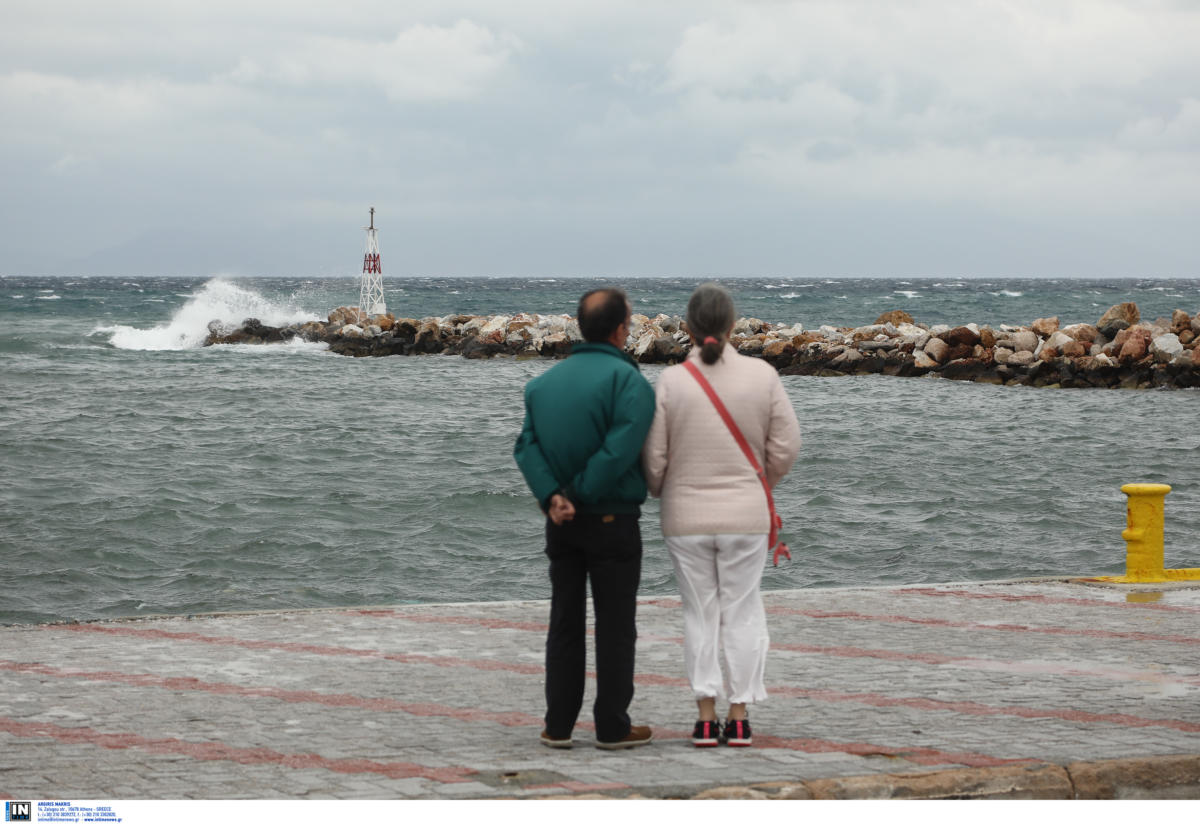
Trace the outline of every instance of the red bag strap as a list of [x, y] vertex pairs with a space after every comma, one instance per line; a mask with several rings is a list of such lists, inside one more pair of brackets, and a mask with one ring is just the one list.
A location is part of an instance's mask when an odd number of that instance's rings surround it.
[[746, 439], [718, 395], [692, 360], [685, 360], [682, 364], [696, 380], [713, 405], [753, 468], [763, 487], [770, 514], [770, 531], [768, 539], [768, 548], [773, 550], [773, 563], [777, 567], [780, 555], [790, 560], [791, 556], [788, 547], [778, 539], [778, 532], [782, 524], [781, 518], [776, 511], [772, 493], [763, 469]]

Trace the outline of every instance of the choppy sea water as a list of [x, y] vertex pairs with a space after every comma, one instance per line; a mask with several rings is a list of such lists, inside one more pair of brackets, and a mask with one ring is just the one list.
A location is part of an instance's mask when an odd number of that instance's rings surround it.
[[[511, 458], [525, 382], [553, 363], [435, 356], [353, 359], [331, 354], [320, 344], [199, 348], [208, 320], [256, 317], [269, 325], [314, 317], [358, 300], [355, 280], [72, 279], [0, 277], [0, 623], [143, 614], [548, 597], [539, 515]], [[841, 378], [788, 377], [783, 380], [800, 418], [805, 443], [796, 466], [776, 495], [795, 560], [765, 574], [766, 588], [988, 580], [1037, 575], [1121, 573], [1124, 559], [1122, 482], [1155, 481], [1174, 485], [1167, 502], [1167, 565], [1200, 568], [1200, 394], [1194, 391], [1051, 390], [875, 376]], [[1041, 315], [1092, 323], [1112, 303], [1133, 299], [1148, 317], [1200, 311], [1200, 281], [729, 280], [740, 314], [807, 326], [863, 324], [896, 307], [930, 323], [1026, 323]], [[568, 313], [590, 280], [429, 279], [387, 281], [389, 309], [408, 316], [526, 311]], [[681, 313], [696, 279], [623, 280], [637, 311]], [[673, 593], [674, 586], [653, 500], [644, 508], [644, 594]], [[643, 368], [652, 383], [662, 367]]]

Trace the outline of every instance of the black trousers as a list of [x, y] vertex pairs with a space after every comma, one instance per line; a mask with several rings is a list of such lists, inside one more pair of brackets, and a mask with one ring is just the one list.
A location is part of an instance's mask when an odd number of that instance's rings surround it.
[[552, 592], [550, 623], [546, 649], [546, 732], [553, 738], [569, 738], [582, 706], [586, 675], [586, 611], [587, 583], [590, 578], [595, 621], [595, 646], [597, 693], [593, 709], [597, 740], [606, 742], [617, 741], [629, 734], [630, 720], [627, 711], [634, 692], [633, 681], [636, 638], [636, 598], [640, 576], [642, 545], [637, 514], [595, 515], [578, 513], [573, 520], [558, 526], [546, 521], [546, 553], [549, 557]]

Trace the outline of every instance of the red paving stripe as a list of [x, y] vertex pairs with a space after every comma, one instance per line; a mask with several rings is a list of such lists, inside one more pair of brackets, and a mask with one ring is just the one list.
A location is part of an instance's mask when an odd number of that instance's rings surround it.
[[1174, 683], [1200, 687], [1200, 678], [1165, 674], [1160, 672], [1109, 668], [1086, 668], [1048, 662], [950, 656], [933, 653], [909, 653], [883, 649], [873, 649], [844, 646], [823, 646], [772, 642], [770, 649], [847, 658], [867, 658], [918, 663], [936, 666], [951, 666], [993, 672], [1009, 672], [1023, 674], [1044, 674], [1075, 677], [1093, 677], [1119, 681], [1135, 681], [1155, 683]]
[[1058, 597], [1028, 594], [994, 593], [979, 592], [964, 590], [944, 590], [932, 588], [900, 588], [893, 591], [898, 594], [975, 599], [992, 599], [1010, 602], [1023, 602], [1092, 607], [1110, 607], [1200, 614], [1200, 607], [1183, 605], [1174, 605], [1149, 602], [1129, 602], [1094, 599]]
[[[993, 706], [969, 702], [946, 702], [930, 699], [897, 697], [868, 693], [845, 693], [829, 690], [810, 690], [787, 687], [776, 687], [772, 690], [777, 694], [820, 701], [862, 703], [874, 706], [904, 706], [921, 709], [947, 711], [970, 715], [1004, 715], [1031, 718], [1056, 718], [1087, 723], [1105, 723], [1136, 727], [1166, 727], [1188, 732], [1200, 732], [1200, 724], [1119, 714], [1099, 714], [1049, 708], [1042, 709], [1014, 706]], [[380, 651], [282, 642], [249, 641], [237, 638], [130, 628], [79, 624], [75, 625], [47, 625], [47, 629], [99, 632], [156, 639], [179, 640], [246, 647], [253, 649], [274, 649], [324, 655], [348, 655], [448, 667], [468, 667], [488, 670], [507, 669], [525, 674], [544, 674], [544, 667], [532, 665], [502, 665], [498, 662], [418, 655], [385, 654]], [[653, 674], [635, 675], [635, 683], [650, 686], [689, 687], [686, 678]]]
[[389, 653], [377, 650], [286, 642], [250, 640], [227, 636], [208, 636], [197, 633], [169, 632], [165, 630], [107, 626], [92, 624], [64, 624], [60, 625], [45, 625], [44, 629], [50, 631], [90, 632], [155, 640], [189, 641], [259, 650], [273, 650], [320, 655], [360, 657], [414, 664], [426, 664], [443, 667], [468, 667], [482, 670], [514, 672], [524, 674], [542, 674], [543, 666], [484, 659], [471, 659], [413, 654]]
[[876, 707], [904, 707], [926, 711], [942, 711], [974, 716], [1003, 716], [1036, 719], [1052, 718], [1087, 724], [1109, 724], [1137, 728], [1167, 728], [1189, 733], [1200, 733], [1200, 723], [1168, 719], [1148, 718], [1118, 713], [1104, 714], [1075, 710], [1000, 705], [996, 706], [966, 701], [946, 701], [917, 697], [901, 697], [872, 693], [846, 693], [829, 690], [816, 690], [788, 687], [775, 687], [770, 690], [775, 694], [826, 702], [838, 702], [859, 703]]
[[272, 687], [250, 687], [220, 682], [203, 681], [193, 677], [168, 677], [149, 674], [134, 674], [105, 671], [69, 670], [37, 663], [28, 663], [0, 659], [0, 670], [34, 674], [57, 678], [75, 678], [84, 680], [117, 683], [138, 687], [152, 687], [182, 691], [195, 691], [249, 698], [267, 698], [292, 703], [307, 703], [335, 707], [346, 707], [386, 712], [397, 711], [415, 715], [454, 718], [460, 720], [478, 722], [492, 722], [511, 727], [537, 725], [543, 723], [540, 717], [518, 712], [497, 713], [471, 708], [459, 708], [429, 703], [404, 702], [385, 698], [370, 698], [347, 694], [334, 694], [303, 690], [288, 690]]
[[848, 611], [827, 611], [775, 606], [765, 608], [769, 614], [806, 617], [817, 619], [841, 619], [944, 627], [977, 631], [995, 631], [1087, 637], [1104, 639], [1178, 643], [1190, 645], [1200, 645], [1200, 637], [1176, 635], [1165, 635], [1141, 632], [1011, 624], [993, 624], [976, 622], [952, 621], [946, 619], [882, 614], [867, 614]]
[[279, 765], [294, 769], [321, 769], [344, 774], [375, 774], [396, 779], [423, 778], [443, 783], [466, 783], [476, 771], [463, 767], [447, 767], [433, 768], [406, 762], [381, 762], [358, 758], [332, 759], [309, 753], [286, 753], [266, 748], [239, 748], [216, 742], [194, 742], [173, 738], [150, 739], [131, 733], [104, 733], [88, 727], [67, 727], [41, 722], [24, 722], [0, 716], [0, 732], [23, 738], [48, 738], [63, 743], [92, 745], [108, 749], [135, 749], [158, 754], [184, 755], [202, 761], [228, 761], [246, 765], [253, 764]]
[[[149, 674], [135, 674], [95, 671], [67, 670], [42, 664], [0, 660], [0, 670], [54, 677], [118, 683], [131, 686], [160, 688], [181, 691], [197, 691], [242, 697], [260, 697], [295, 703], [314, 703], [328, 706], [357, 708], [375, 711], [397, 711], [428, 716], [450, 717], [466, 721], [490, 721], [511, 727], [542, 727], [543, 719], [524, 713], [490, 713], [475, 709], [466, 709], [428, 704], [414, 704], [385, 699], [369, 698], [343, 694], [330, 694], [263, 687], [246, 687], [220, 682], [207, 682], [191, 677], [166, 677]], [[921, 764], [960, 764], [970, 766], [996, 766], [1027, 761], [1031, 759], [999, 759], [979, 753], [961, 752], [944, 752], [927, 748], [892, 748], [860, 742], [843, 743], [818, 739], [793, 739], [758, 735], [755, 744], [761, 748], [785, 749], [813, 753], [838, 753], [863, 756], [874, 755], [900, 756]], [[576, 791], [626, 788], [624, 784], [586, 785], [576, 782], [564, 782], [525, 789], [562, 787]], [[676, 740], [690, 737], [687, 733], [671, 729], [655, 728], [654, 735], [658, 740]], [[594, 731], [593, 724], [584, 722], [577, 725], [582, 731]], [[684, 679], [671, 679], [676, 687]]]
[[[1009, 672], [1027, 674], [1044, 674], [1074, 677], [1093, 677], [1119, 681], [1141, 681], [1155, 683], [1176, 683], [1200, 687], [1200, 677], [1175, 676], [1149, 671], [1076, 667], [1045, 662], [1032, 662], [1009, 659], [955, 657], [930, 653], [906, 653], [880, 649], [871, 649], [846, 646], [820, 646], [772, 642], [772, 649], [849, 658], [869, 658], [920, 663], [937, 666], [947, 665], [993, 672]], [[357, 610], [350, 613], [419, 621], [423, 623], [442, 623], [454, 625], [470, 625], [544, 632], [548, 629], [547, 625], [530, 622], [514, 622], [455, 615], [440, 616], [432, 615], [409, 616], [398, 610]], [[641, 634], [638, 640], [682, 644], [683, 638]]]

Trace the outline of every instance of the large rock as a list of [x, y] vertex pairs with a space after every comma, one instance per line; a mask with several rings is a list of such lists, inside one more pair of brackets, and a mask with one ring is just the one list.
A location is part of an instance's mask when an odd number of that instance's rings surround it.
[[893, 310], [882, 314], [875, 320], [874, 324], [891, 324], [898, 327], [902, 324], [914, 324], [914, 319], [910, 314], [902, 310]]
[[1143, 327], [1132, 329], [1120, 349], [1119, 354], [1120, 361], [1128, 363], [1140, 360], [1146, 356], [1151, 340], [1151, 334], [1149, 330]]
[[1034, 320], [1031, 326], [1032, 331], [1040, 337], [1047, 338], [1054, 334], [1059, 328], [1059, 318], [1057, 316], [1049, 318], [1041, 318]]
[[1110, 338], [1114, 337], [1117, 332], [1136, 325], [1140, 320], [1140, 313], [1136, 303], [1128, 302], [1115, 305], [1109, 308], [1095, 324], [1101, 333]]
[[1013, 349], [1018, 352], [1024, 351], [1032, 353], [1037, 349], [1039, 342], [1037, 334], [1032, 331], [1023, 329], [1012, 333], [1010, 340], [1013, 342]]
[[1062, 331], [1057, 331], [1046, 337], [1045, 346], [1061, 351], [1065, 345], [1075, 341], [1071, 336]]
[[1032, 350], [1023, 349], [1014, 351], [1007, 361], [1008, 365], [1013, 366], [1028, 366], [1033, 363], [1035, 359]]
[[359, 309], [359, 307], [354, 306], [352, 307], [340, 307], [334, 310], [328, 316], [330, 324], [355, 325], [362, 327], [368, 324], [370, 320], [366, 313]]
[[856, 342], [870, 340], [874, 340], [879, 334], [885, 334], [885, 325], [881, 324], [877, 324], [854, 328], [851, 332], [851, 338]]
[[763, 349], [763, 356], [771, 358], [794, 352], [794, 347], [790, 338], [787, 340], [776, 340], [768, 342]]
[[951, 329], [938, 336], [950, 346], [967, 345], [972, 347], [980, 342], [981, 337], [979, 332], [967, 326], [960, 326]]
[[686, 355], [684, 348], [672, 336], [668, 335], [656, 338], [650, 350], [654, 363], [675, 363], [684, 359]]
[[916, 368], [924, 370], [935, 369], [939, 363], [926, 352], [921, 350], [918, 350], [913, 353], [913, 363]]
[[946, 354], [946, 358], [947, 362], [967, 358], [975, 358], [977, 354], [975, 345], [963, 343], [950, 346]]
[[1070, 340], [1060, 348], [1060, 352], [1064, 357], [1077, 358], [1088, 354], [1088, 348], [1082, 343], [1076, 340]]
[[767, 330], [767, 324], [756, 318], [739, 318], [735, 323], [733, 332], [736, 334], [753, 335]]
[[1073, 324], [1060, 329], [1061, 332], [1082, 343], [1090, 344], [1096, 341], [1100, 336], [1099, 330], [1096, 327], [1089, 324]]
[[1178, 334], [1190, 328], [1192, 319], [1186, 311], [1175, 309], [1172, 315], [1172, 332]]
[[1153, 338], [1148, 349], [1157, 362], [1166, 363], [1172, 361], [1185, 350], [1177, 335], [1170, 333]]
[[944, 363], [950, 347], [941, 338], [933, 337], [925, 345], [924, 352], [937, 363]]
[[507, 327], [510, 317], [505, 315], [497, 315], [489, 319], [479, 330], [478, 335], [484, 342], [502, 343], [507, 335]]

